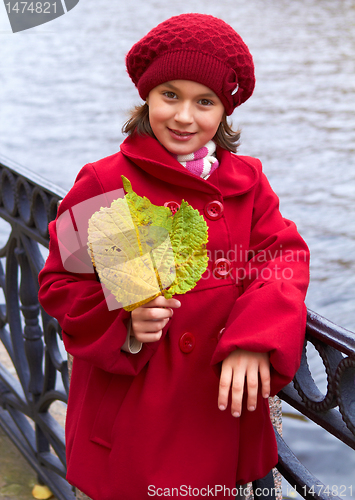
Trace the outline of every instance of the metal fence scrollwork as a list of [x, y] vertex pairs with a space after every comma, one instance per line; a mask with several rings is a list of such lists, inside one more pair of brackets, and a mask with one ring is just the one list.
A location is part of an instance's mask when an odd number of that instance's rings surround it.
[[10, 225], [10, 232], [0, 251], [0, 287], [3, 293], [3, 301], [0, 305], [0, 339], [7, 353], [0, 365], [0, 424], [36, 472], [40, 481], [50, 488], [58, 500], [67, 500], [75, 498], [72, 488], [65, 479], [66, 467], [64, 430], [51, 413], [51, 407], [58, 402], [66, 403], [69, 388], [67, 362], [62, 353], [59, 327], [56, 321], [45, 313], [40, 307], [38, 301], [38, 274], [45, 262], [39, 246], [48, 247], [48, 222], [55, 218], [58, 200], [66, 194], [16, 165], [12, 165], [7, 161], [0, 163], [0, 217]]
[[[350, 447], [355, 451], [355, 335], [351, 332], [334, 324], [311, 311], [308, 311], [306, 339], [300, 367], [292, 383], [285, 387], [279, 395], [284, 400], [310, 419]], [[310, 473], [298, 460], [277, 433], [279, 453], [279, 463], [277, 467], [290, 484], [296, 486], [297, 491], [305, 498], [312, 500], [322, 499], [326, 500], [342, 497], [340, 487], [328, 488]], [[325, 394], [318, 388], [312, 377], [308, 357], [307, 348], [310, 344], [314, 346], [323, 363], [327, 381]]]
[[[52, 413], [53, 406], [67, 403], [69, 383], [67, 362], [60, 336], [60, 329], [56, 321], [42, 310], [38, 302], [38, 274], [44, 264], [43, 249], [49, 246], [47, 224], [56, 217], [58, 201], [65, 196], [65, 192], [19, 166], [0, 158], [0, 218], [8, 223], [9, 233], [0, 250], [0, 290], [3, 296], [0, 305], [0, 425], [36, 472], [39, 480], [50, 488], [58, 500], [70, 500], [76, 498], [73, 489], [65, 480], [66, 467], [64, 430]], [[308, 315], [306, 341], [301, 366], [293, 382], [278, 395], [299, 411], [355, 450], [355, 335], [310, 311]], [[296, 487], [301, 496], [310, 500], [327, 500], [339, 497], [336, 491], [330, 492], [300, 463], [275, 429], [279, 452], [278, 469], [291, 485]], [[322, 393], [313, 380], [307, 356], [307, 347], [312, 343], [324, 364], [327, 380], [326, 394]], [[253, 483], [254, 488], [271, 483], [261, 480]], [[0, 238], [7, 232], [0, 226]]]

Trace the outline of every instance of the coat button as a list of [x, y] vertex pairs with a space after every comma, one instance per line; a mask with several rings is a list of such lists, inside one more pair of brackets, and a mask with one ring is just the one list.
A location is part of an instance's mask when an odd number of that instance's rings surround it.
[[173, 215], [179, 210], [180, 206], [180, 204], [175, 201], [169, 201], [164, 203], [164, 206], [170, 209]]
[[180, 338], [179, 343], [180, 348], [182, 352], [187, 353], [189, 353], [194, 349], [195, 345], [195, 339], [194, 335], [189, 332], [185, 332]]
[[213, 273], [214, 277], [219, 278], [226, 278], [229, 274], [231, 270], [231, 264], [229, 260], [224, 258], [219, 258], [221, 259], [216, 260], [213, 265]]
[[206, 204], [204, 208], [204, 212], [206, 217], [211, 220], [217, 220], [221, 218], [223, 214], [224, 208], [222, 203], [217, 200], [215, 200]]

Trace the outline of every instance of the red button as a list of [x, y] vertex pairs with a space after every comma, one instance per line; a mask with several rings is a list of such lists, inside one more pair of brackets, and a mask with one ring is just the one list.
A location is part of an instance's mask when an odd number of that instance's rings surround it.
[[219, 332], [217, 336], [217, 337], [218, 342], [221, 338], [225, 330], [225, 328], [222, 328]]
[[224, 258], [222, 258], [215, 261], [213, 267], [213, 275], [217, 278], [226, 278], [230, 272], [231, 270], [231, 264], [229, 260]]
[[171, 211], [173, 215], [179, 210], [180, 206], [180, 204], [174, 201], [169, 201], [164, 203], [164, 206], [170, 208]]
[[179, 341], [179, 345], [182, 352], [187, 353], [189, 353], [194, 349], [195, 345], [195, 339], [194, 335], [189, 332], [185, 332], [181, 337]]
[[221, 218], [223, 214], [224, 208], [222, 203], [216, 200], [210, 202], [206, 204], [204, 208], [204, 212], [207, 218], [211, 220], [217, 220]]

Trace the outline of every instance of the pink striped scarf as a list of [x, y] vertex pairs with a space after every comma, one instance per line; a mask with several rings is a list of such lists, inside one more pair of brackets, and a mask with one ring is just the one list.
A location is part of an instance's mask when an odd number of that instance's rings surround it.
[[214, 155], [216, 149], [216, 145], [211, 139], [206, 145], [195, 152], [190, 154], [184, 155], [174, 155], [177, 160], [189, 171], [194, 174], [201, 177], [201, 178], [206, 179], [218, 168], [219, 164], [218, 160]]

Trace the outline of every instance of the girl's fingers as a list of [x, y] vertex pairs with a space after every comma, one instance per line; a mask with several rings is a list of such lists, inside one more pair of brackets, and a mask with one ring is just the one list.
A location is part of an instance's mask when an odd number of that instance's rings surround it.
[[157, 307], [164, 308], [179, 308], [181, 305], [180, 301], [174, 298], [168, 299], [162, 296], [157, 297], [151, 301], [141, 306], [143, 308], [159, 308]]
[[[246, 406], [249, 411], [254, 411], [257, 406], [258, 389], [260, 390], [264, 398], [268, 397], [270, 393], [270, 365], [268, 353], [256, 353], [240, 350], [233, 351], [222, 363], [222, 371], [220, 380], [218, 405], [221, 410], [227, 408], [229, 391], [231, 391], [231, 409], [232, 415], [236, 417], [240, 416], [242, 409], [242, 404], [244, 391], [247, 390], [247, 397]], [[261, 386], [259, 383], [259, 375], [260, 376]]]
[[258, 375], [259, 373], [258, 366], [256, 363], [248, 368], [247, 375], [247, 389], [248, 393], [247, 402], [247, 409], [250, 411], [254, 411], [257, 405], [258, 385]]
[[[171, 318], [173, 314], [173, 309], [169, 308], [163, 308], [156, 307], [152, 308], [143, 308], [140, 312], [135, 315], [137, 317], [142, 321], [150, 322], [159, 321], [167, 318]], [[134, 314], [134, 310], [132, 313]]]
[[145, 321], [133, 322], [132, 320], [132, 325], [135, 332], [138, 333], [156, 333], [163, 329], [166, 325], [168, 322], [170, 318], [162, 318], [161, 320], [149, 321]]
[[260, 371], [261, 387], [262, 396], [265, 398], [269, 397], [271, 388], [270, 385], [270, 366], [269, 359], [268, 359], [264, 362], [266, 363], [261, 363], [259, 370]]
[[239, 417], [241, 414], [245, 380], [245, 369], [235, 370], [233, 374], [233, 379], [231, 395], [232, 396], [231, 407], [231, 412], [234, 417]]
[[132, 317], [132, 322], [131, 331], [135, 338], [140, 342], [144, 343], [155, 342], [159, 340], [162, 335], [162, 331], [168, 322], [170, 318], [166, 318], [159, 321], [146, 321], [134, 322]]
[[261, 393], [264, 398], [268, 397], [270, 393], [270, 368], [269, 355], [266, 353], [259, 353], [252, 364], [248, 366], [247, 379], [247, 388], [248, 390], [247, 407], [249, 411], [255, 411], [257, 404], [257, 398], [259, 387], [259, 377], [260, 375], [261, 387]]
[[137, 340], [143, 343], [150, 342], [154, 342], [160, 339], [162, 334], [163, 329], [173, 315], [173, 308], [177, 308], [181, 306], [180, 300], [172, 299], [166, 299], [160, 296], [148, 303], [133, 310], [131, 314], [132, 326], [132, 333]]
[[146, 307], [142, 306], [133, 310], [131, 314], [132, 320], [136, 322], [154, 322], [163, 320], [167, 318], [171, 318], [173, 314], [173, 309], [170, 307]]
[[135, 336], [136, 340], [142, 343], [147, 343], [159, 341], [162, 335], [162, 330], [158, 331], [160, 332], [150, 333], [136, 333]]
[[218, 401], [218, 405], [219, 409], [223, 411], [227, 408], [228, 402], [229, 393], [232, 379], [232, 371], [231, 367], [223, 365], [221, 374], [220, 379], [219, 388]]

